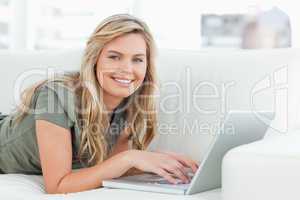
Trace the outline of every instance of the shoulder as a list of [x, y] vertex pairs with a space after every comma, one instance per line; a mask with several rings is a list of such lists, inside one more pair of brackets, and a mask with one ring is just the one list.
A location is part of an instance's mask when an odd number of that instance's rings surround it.
[[50, 106], [55, 107], [59, 106], [67, 113], [70, 118], [75, 119], [75, 115], [76, 103], [75, 101], [76, 97], [71, 87], [67, 86], [61, 81], [50, 81], [45, 83], [38, 88], [36, 92], [36, 104], [40, 104], [43, 106], [49, 107]]
[[52, 81], [44, 83], [41, 87], [38, 88], [37, 95], [38, 95], [41, 93], [46, 93], [49, 95], [54, 95], [63, 103], [68, 100], [74, 99], [75, 98], [75, 94], [70, 86], [66, 86], [65, 84], [60, 81]]
[[54, 92], [60, 97], [67, 94], [73, 95], [73, 89], [69, 86], [68, 86], [61, 81], [49, 81], [45, 83], [38, 88], [39, 91], [48, 91], [50, 90]]

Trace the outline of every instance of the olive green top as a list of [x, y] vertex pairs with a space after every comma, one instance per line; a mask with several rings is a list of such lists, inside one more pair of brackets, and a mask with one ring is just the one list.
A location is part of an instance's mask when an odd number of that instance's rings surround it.
[[[0, 120], [0, 173], [11, 173], [34, 174], [42, 174], [38, 148], [36, 136], [35, 121], [39, 119], [45, 120], [67, 129], [70, 130], [72, 141], [72, 168], [76, 169], [85, 167], [79, 161], [77, 157], [80, 143], [80, 129], [78, 117], [76, 113], [77, 103], [75, 93], [70, 89], [58, 82], [49, 82], [35, 91], [31, 103], [32, 112], [30, 112], [16, 125], [13, 120], [16, 116], [16, 113], [13, 113]], [[109, 151], [111, 151], [113, 146], [116, 142], [122, 130], [125, 126], [126, 113], [123, 108], [124, 103], [121, 103], [114, 111], [112, 114], [109, 128], [105, 135], [105, 137], [108, 143]]]

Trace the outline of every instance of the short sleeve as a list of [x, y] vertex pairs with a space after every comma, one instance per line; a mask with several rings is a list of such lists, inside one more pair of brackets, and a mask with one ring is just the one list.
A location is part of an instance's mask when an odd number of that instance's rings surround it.
[[63, 106], [64, 104], [53, 89], [43, 86], [36, 92], [38, 92], [36, 97], [35, 110], [34, 117], [35, 115], [35, 120], [44, 120], [55, 124], [59, 126], [64, 128], [69, 129], [73, 126], [73, 123], [68, 116]]

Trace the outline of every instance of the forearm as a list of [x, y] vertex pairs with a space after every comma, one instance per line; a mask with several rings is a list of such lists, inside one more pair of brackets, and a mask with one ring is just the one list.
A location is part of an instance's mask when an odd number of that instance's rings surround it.
[[129, 169], [126, 173], [124, 173], [121, 177], [129, 176], [141, 174], [145, 173], [145, 172], [140, 170], [133, 167], [134, 168]]
[[106, 179], [116, 178], [121, 176], [131, 168], [132, 168], [130, 161], [128, 157], [129, 151], [125, 151], [111, 157], [103, 162], [96, 165], [88, 168], [84, 168], [66, 175], [61, 181], [58, 186], [57, 193], [65, 193], [78, 192], [97, 188], [102, 186], [102, 181]]

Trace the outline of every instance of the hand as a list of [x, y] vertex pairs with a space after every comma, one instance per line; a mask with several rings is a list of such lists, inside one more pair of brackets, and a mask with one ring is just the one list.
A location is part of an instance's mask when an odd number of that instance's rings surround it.
[[156, 152], [166, 154], [171, 156], [175, 158], [181, 162], [185, 167], [188, 167], [192, 169], [193, 173], [197, 173], [196, 172], [199, 166], [196, 162], [197, 161], [195, 161], [188, 157], [184, 155], [169, 151], [158, 151], [160, 150], [156, 151]]
[[121, 177], [130, 176], [142, 174], [146, 173], [134, 167], [133, 167], [131, 168], [122, 175], [121, 176]]
[[[171, 155], [171, 154], [155, 152], [142, 151], [138, 150], [129, 150], [129, 157], [132, 164], [132, 167], [134, 167], [145, 172], [149, 172], [154, 173], [164, 178], [171, 183], [175, 184], [179, 182], [176, 179], [176, 177], [180, 179], [184, 183], [188, 183], [189, 179], [185, 171], [185, 165], [187, 165], [182, 163], [190, 163], [191, 161], [183, 157]], [[194, 164], [193, 167], [195, 167]]]

